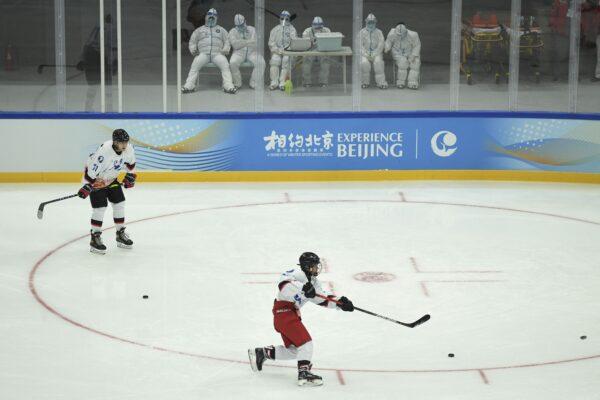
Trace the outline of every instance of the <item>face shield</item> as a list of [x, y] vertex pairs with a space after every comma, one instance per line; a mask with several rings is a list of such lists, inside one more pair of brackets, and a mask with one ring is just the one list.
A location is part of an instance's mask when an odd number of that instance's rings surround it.
[[244, 16], [240, 14], [237, 14], [234, 18], [234, 24], [237, 30], [242, 33], [245, 32], [247, 27], [246, 24]]
[[408, 31], [404, 24], [401, 23], [397, 25], [396, 30], [397, 33], [401, 39], [405, 39], [407, 37]]
[[374, 15], [370, 13], [366, 19], [366, 26], [367, 30], [372, 31], [373, 31], [376, 29], [376, 25], [377, 21]]
[[317, 32], [321, 32], [323, 30], [324, 24], [324, 23], [321, 17], [315, 17], [312, 22], [312, 27], [313, 31]]
[[308, 267], [307, 268], [311, 276], [317, 277], [321, 272], [322, 270], [322, 264], [319, 262], [320, 263], [311, 265]]
[[289, 12], [284, 10], [284, 11], [281, 12], [280, 17], [280, 21], [281, 25], [287, 26], [290, 25], [290, 14]]
[[217, 25], [217, 11], [214, 9], [210, 9], [206, 15], [206, 25], [209, 27], [213, 27]]

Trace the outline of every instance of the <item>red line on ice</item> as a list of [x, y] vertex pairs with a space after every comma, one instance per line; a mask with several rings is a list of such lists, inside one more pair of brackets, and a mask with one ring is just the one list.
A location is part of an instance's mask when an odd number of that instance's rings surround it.
[[488, 282], [504, 282], [507, 280], [425, 280], [427, 281], [422, 281], [420, 282], [429, 283], [467, 283]]
[[486, 375], [483, 370], [479, 369], [478, 371], [480, 376], [485, 384], [488, 385], [489, 383], [489, 381]]
[[420, 273], [421, 272], [417, 264], [415, 257], [410, 257], [410, 260], [414, 270], [415, 270], [416, 273]]
[[344, 378], [341, 370], [336, 370], [336, 374], [339, 382], [341, 385], [345, 385], [345, 380]]

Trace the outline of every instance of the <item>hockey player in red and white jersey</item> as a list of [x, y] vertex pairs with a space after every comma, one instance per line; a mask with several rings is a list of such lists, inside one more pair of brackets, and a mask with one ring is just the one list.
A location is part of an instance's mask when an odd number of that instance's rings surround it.
[[94, 253], [105, 254], [106, 248], [101, 239], [101, 229], [108, 202], [112, 204], [114, 221], [116, 228], [116, 235], [117, 247], [130, 249], [134, 243], [125, 232], [125, 213], [124, 209], [125, 203], [125, 197], [121, 185], [117, 179], [120, 171], [127, 170], [122, 185], [126, 188], [132, 188], [135, 184], [136, 179], [135, 166], [135, 155], [133, 146], [129, 142], [129, 134], [123, 129], [115, 129], [112, 135], [112, 139], [103, 143], [87, 160], [83, 180], [84, 184], [78, 192], [79, 197], [86, 199], [89, 195], [92, 207], [90, 251]]
[[[265, 360], [298, 360], [298, 386], [317, 386], [322, 385], [322, 378], [310, 372], [312, 365], [311, 361], [313, 349], [312, 339], [301, 319], [300, 308], [309, 302], [331, 309], [340, 309], [344, 311], [353, 311], [354, 307], [351, 301], [345, 297], [337, 299], [325, 292], [317, 278], [321, 269], [320, 259], [314, 252], [304, 252], [299, 259], [299, 268], [288, 270], [281, 275], [278, 286], [279, 290], [272, 310], [274, 317], [274, 328], [282, 337], [284, 346], [269, 346], [250, 349], [248, 351], [251, 366], [254, 371], [261, 371]], [[317, 294], [329, 298], [326, 300], [317, 296]]]

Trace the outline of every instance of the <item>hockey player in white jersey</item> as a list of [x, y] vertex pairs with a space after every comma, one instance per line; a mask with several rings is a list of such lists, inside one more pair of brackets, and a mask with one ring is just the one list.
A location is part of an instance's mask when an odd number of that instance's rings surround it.
[[209, 62], [213, 63], [221, 70], [223, 90], [227, 93], [234, 94], [236, 91], [232, 79], [229, 63], [226, 57], [229, 53], [230, 49], [230, 44], [228, 40], [228, 34], [226, 30], [217, 24], [218, 15], [216, 9], [212, 8], [206, 13], [206, 24], [198, 28], [193, 32], [189, 41], [189, 51], [195, 57], [193, 61], [186, 81], [182, 89], [182, 93], [192, 93], [195, 89], [197, 80], [200, 69]]
[[240, 71], [240, 66], [242, 62], [247, 61], [252, 63], [254, 67], [250, 80], [249, 86], [254, 89], [257, 84], [258, 77], [263, 75], [265, 66], [265, 61], [263, 57], [258, 55], [256, 49], [257, 49], [255, 28], [247, 25], [243, 15], [237, 14], [234, 18], [234, 26], [229, 33], [229, 41], [233, 49], [233, 53], [230, 59], [230, 66], [234, 85], [238, 90], [242, 85], [242, 77]]
[[130, 249], [134, 243], [125, 232], [125, 197], [121, 186], [117, 179], [120, 171], [125, 170], [126, 174], [121, 184], [127, 188], [132, 188], [135, 184], [136, 179], [135, 166], [136, 161], [133, 147], [129, 142], [129, 134], [123, 129], [115, 129], [112, 135], [112, 139], [101, 144], [95, 153], [91, 154], [86, 163], [83, 179], [84, 184], [78, 192], [79, 197], [86, 199], [89, 195], [92, 207], [90, 251], [94, 253], [105, 254], [106, 248], [101, 239], [101, 231], [104, 215], [109, 201], [112, 205], [114, 222], [116, 227], [116, 235], [117, 247]]
[[[312, 71], [313, 65], [317, 64], [319, 68], [319, 85], [322, 87], [327, 87], [329, 80], [330, 62], [331, 62], [329, 57], [304, 56], [303, 59], [303, 86], [308, 87], [312, 85]], [[316, 33], [327, 33], [331, 32], [330, 29], [324, 26], [324, 22], [322, 18], [318, 16], [315, 16], [310, 27], [304, 30], [302, 37], [311, 39], [313, 47], [316, 43]]]
[[387, 89], [388, 84], [385, 78], [385, 67], [383, 57], [383, 53], [385, 41], [382, 31], [376, 28], [377, 20], [373, 14], [369, 14], [365, 21], [365, 28], [361, 29], [360, 33], [361, 47], [361, 54], [362, 88], [367, 88], [370, 84], [370, 78], [371, 64], [373, 67], [376, 85], [381, 89]]
[[291, 39], [297, 37], [297, 33], [295, 28], [290, 21], [291, 14], [285, 10], [280, 13], [280, 23], [271, 30], [268, 42], [268, 45], [271, 52], [270, 67], [270, 89], [274, 90], [278, 88], [281, 90], [285, 90], [285, 82], [289, 75], [291, 65], [293, 61], [290, 56], [284, 56], [283, 51], [291, 44]]
[[421, 63], [420, 58], [421, 44], [418, 33], [407, 29], [404, 23], [400, 22], [396, 27], [391, 29], [387, 37], [385, 44], [385, 53], [391, 50], [397, 69], [397, 79], [396, 84], [398, 88], [404, 88], [408, 85], [409, 89], [418, 89], [420, 78], [420, 69]]
[[[299, 268], [294, 268], [283, 273], [279, 280], [277, 297], [273, 305], [274, 328], [281, 335], [284, 345], [253, 348], [248, 350], [251, 368], [255, 371], [261, 371], [265, 360], [288, 360], [297, 359], [298, 371], [298, 386], [317, 386], [322, 385], [322, 378], [311, 372], [312, 365], [311, 361], [313, 350], [312, 339], [302, 321], [300, 314], [300, 308], [309, 302], [331, 309], [340, 309], [344, 311], [354, 311], [354, 307], [351, 301], [345, 297], [337, 299], [324, 291], [317, 277], [321, 269], [320, 257], [311, 252], [304, 252], [299, 259]], [[326, 300], [316, 295], [326, 296]]]

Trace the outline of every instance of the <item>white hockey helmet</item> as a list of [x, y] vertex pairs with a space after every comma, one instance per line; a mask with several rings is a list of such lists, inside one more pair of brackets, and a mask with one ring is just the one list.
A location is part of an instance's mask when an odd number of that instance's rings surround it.
[[218, 16], [217, 10], [214, 8], [210, 8], [212, 9], [209, 9], [206, 15], [206, 25], [210, 27], [212, 27], [216, 26], [217, 22]]
[[312, 28], [315, 30], [320, 30], [324, 27], [324, 23], [322, 18], [319, 16], [315, 16], [312, 22]]
[[376, 26], [377, 20], [373, 13], [369, 13], [365, 20], [366, 24], [366, 28], [370, 30], [374, 30]]

